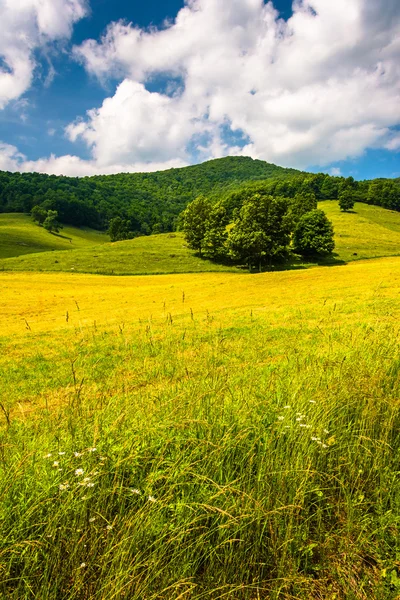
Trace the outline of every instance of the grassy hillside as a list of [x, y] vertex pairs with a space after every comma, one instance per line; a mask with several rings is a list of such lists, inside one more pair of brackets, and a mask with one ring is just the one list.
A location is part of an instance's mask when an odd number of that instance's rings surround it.
[[338, 258], [347, 262], [352, 260], [379, 257], [400, 255], [400, 213], [382, 208], [361, 203], [355, 203], [353, 211], [348, 213], [340, 211], [337, 201], [324, 201], [319, 204], [319, 208], [323, 209], [334, 225], [336, 246], [335, 251]]
[[334, 267], [256, 275], [222, 273], [125, 278], [56, 273], [0, 273], [0, 371], [0, 431], [2, 438], [0, 458], [0, 597], [12, 600], [73, 598], [77, 600], [179, 600], [311, 600], [395, 600], [399, 595], [400, 417], [399, 388], [400, 257]]
[[[27, 255], [0, 261], [0, 269], [20, 271], [71, 271], [120, 275], [220, 271], [239, 271], [234, 267], [220, 265], [211, 261], [202, 260], [186, 247], [182, 233], [174, 233], [137, 238], [133, 240], [92, 246], [69, 252], [56, 252]], [[400, 254], [400, 213], [368, 205], [357, 203], [353, 213], [340, 213], [337, 201], [324, 201], [319, 204], [334, 224], [336, 239], [335, 259], [346, 262], [360, 259], [396, 255]], [[50, 235], [31, 223], [31, 229], [45, 236]]]
[[44, 252], [55, 250], [63, 250], [80, 249], [104, 243], [109, 239], [106, 234], [87, 228], [78, 228], [71, 226], [66, 226], [57, 234], [48, 232], [43, 228], [34, 223], [29, 215], [8, 213], [6, 214], [0, 214], [0, 258], [6, 258], [33, 253]]

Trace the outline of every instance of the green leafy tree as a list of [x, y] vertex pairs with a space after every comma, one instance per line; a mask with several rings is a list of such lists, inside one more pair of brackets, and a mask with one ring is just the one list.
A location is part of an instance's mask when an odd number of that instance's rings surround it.
[[205, 238], [207, 231], [207, 224], [208, 218], [212, 210], [212, 205], [209, 199], [208, 199], [203, 196], [200, 196], [189, 204], [183, 214], [182, 221], [182, 228], [187, 243], [190, 248], [198, 252], [201, 256], [205, 247]]
[[335, 246], [334, 239], [334, 232], [332, 224], [322, 210], [317, 209], [309, 212], [302, 216], [294, 231], [293, 240], [293, 247], [294, 251], [306, 257], [316, 255], [327, 255], [331, 254]]
[[60, 223], [58, 221], [58, 212], [54, 210], [49, 210], [48, 209], [46, 218], [43, 223], [43, 227], [48, 231], [51, 233], [54, 232], [58, 233], [59, 231], [62, 227]]
[[225, 245], [228, 234], [226, 229], [229, 221], [227, 211], [223, 203], [219, 202], [212, 206], [206, 221], [206, 230], [203, 242], [204, 252], [209, 256], [213, 258], [221, 257], [226, 254], [226, 249]]
[[323, 199], [327, 199], [331, 200], [339, 198], [338, 197], [339, 180], [337, 177], [333, 177], [329, 175], [326, 175], [322, 183], [321, 188], [321, 195]]
[[125, 220], [118, 216], [111, 219], [109, 223], [108, 233], [110, 237], [111, 242], [119, 241], [127, 239], [131, 237], [129, 229], [129, 221]]
[[314, 192], [306, 192], [304, 193], [297, 193], [293, 199], [290, 199], [289, 212], [292, 221], [293, 228], [303, 215], [313, 210], [317, 209], [317, 201]]
[[343, 211], [348, 211], [353, 209], [355, 203], [353, 191], [352, 189], [348, 187], [344, 187], [339, 193], [338, 202], [339, 200], [339, 206], [342, 212]]
[[31, 211], [31, 215], [32, 219], [40, 225], [42, 225], [46, 219], [47, 215], [47, 210], [40, 206], [41, 205], [37, 205], [33, 207]]
[[235, 223], [229, 233], [227, 244], [230, 256], [235, 259], [245, 261], [251, 271], [252, 264], [257, 263], [261, 272], [262, 265], [266, 260], [270, 263], [273, 258], [284, 253], [290, 238], [291, 220], [289, 213], [289, 201], [284, 198], [274, 198], [269, 195], [254, 194], [251, 198], [247, 199], [238, 213]]

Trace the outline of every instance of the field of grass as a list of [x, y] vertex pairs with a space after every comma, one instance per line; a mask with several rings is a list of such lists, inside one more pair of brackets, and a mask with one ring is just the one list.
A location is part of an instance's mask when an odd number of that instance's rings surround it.
[[208, 260], [203, 260], [187, 248], [182, 232], [139, 237], [132, 240], [123, 241], [105, 244], [68, 252], [55, 252], [38, 255], [33, 254], [6, 260], [0, 260], [0, 269], [18, 271], [69, 271], [113, 275], [152, 274], [221, 271], [231, 271], [238, 272], [237, 267], [221, 265]]
[[[69, 252], [44, 252], [40, 254], [31, 254], [0, 260], [0, 269], [16, 271], [73, 271], [87, 273], [109, 274], [120, 275], [205, 272], [239, 272], [236, 267], [216, 263], [198, 258], [195, 253], [187, 248], [182, 233], [155, 235], [122, 242], [110, 243], [99, 246], [88, 245], [87, 241], [106, 238], [103, 233], [91, 232], [91, 237], [84, 240], [85, 246]], [[335, 260], [348, 262], [353, 260], [398, 255], [400, 254], [400, 213], [386, 210], [378, 207], [357, 203], [353, 213], [340, 213], [337, 201], [324, 201], [319, 204], [334, 224], [336, 235]], [[46, 239], [54, 237], [30, 222], [30, 230]], [[301, 263], [296, 263], [296, 267], [311, 266]], [[64, 245], [70, 249], [72, 245], [63, 240]], [[77, 234], [80, 230], [75, 230], [71, 233]], [[0, 227], [0, 245], [2, 232]], [[77, 239], [74, 245], [78, 246]]]
[[106, 234], [87, 228], [79, 228], [71, 226], [66, 226], [57, 234], [48, 232], [43, 228], [34, 223], [29, 215], [8, 213], [4, 214], [0, 214], [0, 259], [36, 253], [48, 252], [55, 250], [63, 250], [80, 249], [95, 245], [102, 244], [110, 240]]
[[347, 261], [370, 258], [400, 255], [400, 213], [382, 208], [361, 203], [356, 203], [353, 211], [348, 213], [340, 211], [337, 201], [325, 201], [320, 203], [319, 208], [323, 209], [334, 225], [335, 233], [335, 252], [340, 260]]
[[0, 597], [5, 599], [164, 600], [395, 600], [400, 594], [400, 362], [398, 353], [400, 313], [400, 257], [325, 268], [255, 275], [223, 273], [124, 278], [76, 274], [0, 273], [0, 395], [0, 536]]

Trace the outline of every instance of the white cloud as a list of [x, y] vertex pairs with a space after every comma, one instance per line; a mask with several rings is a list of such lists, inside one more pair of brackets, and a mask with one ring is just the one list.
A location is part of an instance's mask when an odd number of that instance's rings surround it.
[[329, 174], [333, 176], [342, 176], [341, 169], [337, 167], [332, 167]]
[[[359, 156], [368, 148], [400, 149], [399, 135], [392, 128], [400, 122], [400, 3], [395, 0], [295, 0], [292, 18], [285, 22], [279, 16], [272, 3], [261, 0], [188, 0], [175, 19], [163, 28], [146, 30], [121, 22], [110, 24], [101, 41], [87, 40], [73, 52], [89, 73], [103, 80], [118, 81], [114, 94], [67, 127], [66, 134], [71, 141], [83, 140], [91, 151], [91, 160], [86, 161], [71, 155], [29, 161], [10, 146], [0, 145], [0, 164], [14, 165], [12, 170], [28, 170], [75, 175], [155, 170], [226, 155], [248, 155], [287, 166], [305, 168], [311, 165], [326, 166], [333, 162]], [[34, 68], [34, 50], [52, 40], [70, 37], [72, 24], [85, 14], [85, 0], [0, 0], [0, 16], [5, 34], [0, 40], [0, 54], [7, 67], [0, 71], [0, 106], [21, 95], [30, 85]], [[157, 89], [157, 82], [164, 83], [157, 93], [145, 88]]]
[[4, 108], [10, 101], [18, 98], [30, 87], [36, 65], [34, 54], [35, 50], [45, 47], [49, 42], [71, 37], [73, 24], [84, 16], [87, 11], [86, 0], [0, 0], [0, 21], [1, 25], [0, 48], [0, 109]]
[[385, 148], [392, 151], [396, 151], [400, 150], [400, 134], [396, 135], [395, 135], [386, 143]]
[[18, 149], [14, 146], [0, 141], [0, 170], [5, 171], [15, 171], [19, 170], [19, 165], [25, 160], [25, 156], [18, 152]]
[[107, 167], [99, 166], [97, 162], [93, 160], [84, 160], [76, 156], [67, 155], [58, 157], [52, 155], [48, 158], [31, 161], [14, 146], [0, 142], [0, 170], [10, 171], [33, 172], [70, 176], [85, 176], [126, 172], [149, 172], [186, 166], [188, 164], [178, 159], [174, 159], [158, 163], [154, 162], [148, 163], [142, 162], [119, 164], [114, 164]]
[[[161, 30], [144, 30], [121, 22], [111, 24], [100, 42], [88, 40], [73, 51], [90, 73], [102, 79], [118, 76], [121, 81], [112, 97], [106, 99], [101, 107], [87, 112], [86, 116], [68, 127], [67, 133], [72, 140], [82, 138], [92, 150], [95, 163], [105, 168], [117, 162], [127, 164], [133, 161], [165, 161], [172, 157], [185, 161], [191, 160], [193, 148], [199, 151], [201, 158], [240, 153], [285, 165], [304, 167], [312, 164], [325, 165], [331, 162], [361, 155], [369, 147], [390, 147], [390, 128], [400, 122], [400, 6], [397, 0], [296, 0], [292, 17], [287, 23], [280, 19], [271, 2], [264, 4], [263, 0], [189, 0], [173, 22]], [[171, 94], [149, 93], [144, 84], [160, 75], [164, 78], [180, 78], [182, 89]], [[242, 131], [249, 141], [243, 149], [226, 136], [226, 127]]]

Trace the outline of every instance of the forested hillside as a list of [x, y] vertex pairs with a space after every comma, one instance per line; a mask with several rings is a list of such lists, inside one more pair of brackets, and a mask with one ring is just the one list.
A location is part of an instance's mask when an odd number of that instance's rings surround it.
[[351, 178], [333, 177], [323, 174], [312, 174], [276, 166], [262, 161], [244, 157], [225, 157], [194, 166], [151, 173], [137, 173], [77, 178], [31, 173], [0, 172], [0, 212], [30, 212], [33, 206], [40, 206], [47, 210], [56, 210], [60, 221], [65, 224], [82, 225], [105, 230], [115, 217], [122, 219], [126, 238], [137, 235], [173, 231], [176, 227], [178, 217], [188, 203], [201, 194], [217, 197], [229, 194], [253, 181], [266, 181], [272, 195], [287, 197], [311, 194], [318, 200], [335, 199], [344, 194], [350, 195], [357, 201], [366, 202], [400, 211], [400, 183], [395, 180], [379, 180], [356, 182]]

